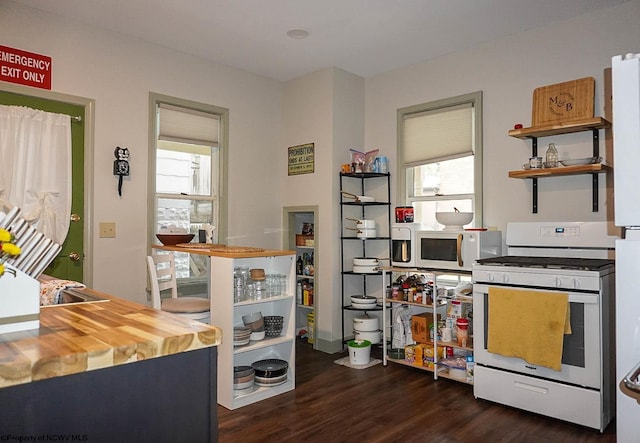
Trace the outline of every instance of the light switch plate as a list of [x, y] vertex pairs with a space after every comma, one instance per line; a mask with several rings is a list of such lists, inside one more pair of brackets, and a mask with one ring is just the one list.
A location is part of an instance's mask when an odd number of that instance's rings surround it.
[[100, 232], [99, 234], [100, 238], [115, 238], [116, 236], [116, 226], [115, 222], [101, 222], [99, 225]]

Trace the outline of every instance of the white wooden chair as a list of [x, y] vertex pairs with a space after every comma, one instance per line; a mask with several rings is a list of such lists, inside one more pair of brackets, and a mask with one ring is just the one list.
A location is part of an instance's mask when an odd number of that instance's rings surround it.
[[[179, 296], [178, 298], [175, 264], [175, 258], [173, 253], [166, 254], [154, 254], [147, 257], [147, 262], [151, 287], [151, 298], [153, 308], [169, 312], [194, 320], [206, 323], [210, 323], [210, 302], [208, 298]], [[171, 289], [171, 298], [161, 299], [161, 292]]]

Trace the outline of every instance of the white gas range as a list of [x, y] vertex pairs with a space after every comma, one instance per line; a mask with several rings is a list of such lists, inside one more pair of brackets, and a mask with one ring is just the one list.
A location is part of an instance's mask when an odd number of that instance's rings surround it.
[[[601, 430], [608, 425], [615, 413], [614, 297], [615, 287], [614, 247], [617, 236], [611, 234], [607, 222], [563, 223], [509, 223], [506, 234], [507, 256], [477, 260], [472, 272], [474, 285], [474, 356], [476, 364], [474, 378], [474, 396]], [[507, 294], [513, 306], [522, 300], [523, 306], [528, 303], [556, 303], [562, 296], [569, 321], [570, 333], [560, 333], [555, 342], [560, 344], [561, 360], [556, 368], [526, 361], [522, 355], [532, 355], [529, 348], [514, 353], [500, 351], [490, 352], [489, 337], [502, 326], [489, 314], [499, 312], [497, 305], [500, 298], [490, 298], [492, 294]], [[532, 334], [522, 331], [534, 348], [548, 331], [543, 326]], [[510, 315], [522, 318], [522, 324], [528, 324], [527, 309], [514, 309]], [[532, 324], [542, 324], [534, 318]]]

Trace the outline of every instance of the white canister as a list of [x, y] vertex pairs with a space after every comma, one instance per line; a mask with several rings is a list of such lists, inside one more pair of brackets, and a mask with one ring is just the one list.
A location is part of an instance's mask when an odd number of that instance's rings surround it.
[[379, 266], [379, 261], [377, 258], [357, 257], [353, 259], [353, 265], [356, 266]]
[[356, 221], [356, 228], [359, 229], [375, 229], [376, 225], [375, 220], [369, 219], [361, 219]]
[[442, 341], [447, 342], [451, 342], [452, 340], [452, 329], [447, 327], [443, 327], [445, 328], [441, 328], [441, 333]]
[[365, 314], [365, 315], [356, 316], [353, 320], [353, 326], [354, 330], [362, 332], [379, 331], [379, 317], [371, 317]]
[[354, 335], [356, 340], [366, 340], [371, 342], [371, 344], [377, 344], [381, 342], [381, 331], [377, 330], [378, 331], [362, 331], [354, 330]]
[[350, 363], [356, 365], [361, 365], [368, 364], [370, 360], [371, 342], [364, 340], [352, 340], [348, 342], [349, 358]]
[[364, 229], [358, 229], [356, 233], [356, 237], [359, 238], [375, 238], [377, 234], [377, 232], [375, 228], [366, 228]]

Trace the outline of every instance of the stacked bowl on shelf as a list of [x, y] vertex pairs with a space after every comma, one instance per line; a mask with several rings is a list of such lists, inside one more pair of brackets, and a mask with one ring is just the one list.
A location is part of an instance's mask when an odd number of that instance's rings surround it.
[[261, 312], [256, 312], [249, 314], [241, 316], [245, 327], [251, 329], [250, 340], [253, 341], [257, 341], [261, 340], [265, 338], [265, 323]]
[[283, 329], [284, 317], [282, 316], [273, 315], [271, 316], [264, 316], [264, 329], [266, 337], [276, 337], [281, 335]]
[[255, 385], [263, 387], [271, 387], [280, 385], [286, 382], [287, 378], [288, 362], [284, 360], [276, 359], [267, 359], [263, 360], [257, 361], [251, 365], [254, 371], [254, 379]]
[[254, 390], [255, 372], [252, 366], [234, 366], [234, 383], [233, 388], [234, 390], [234, 394], [239, 395], [250, 393]]
[[365, 295], [354, 295], [350, 297], [351, 303], [353, 308], [366, 310], [370, 310], [376, 308], [378, 301], [376, 297]]
[[251, 336], [252, 332], [251, 328], [239, 326], [234, 327], [234, 347], [242, 346], [247, 345], [250, 341]]

